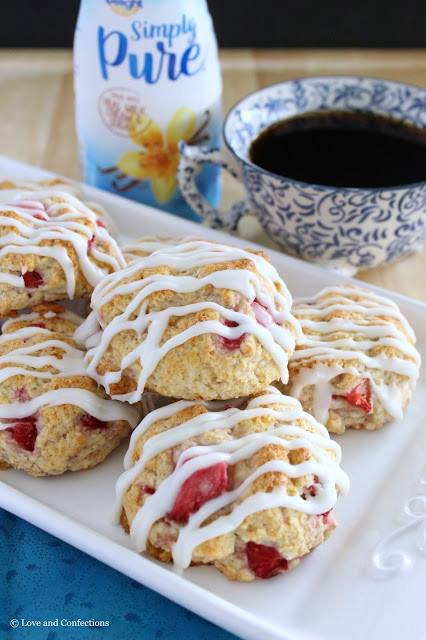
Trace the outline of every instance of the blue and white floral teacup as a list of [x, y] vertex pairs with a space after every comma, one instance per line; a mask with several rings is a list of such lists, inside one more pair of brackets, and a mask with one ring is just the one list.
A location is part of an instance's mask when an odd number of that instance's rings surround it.
[[[195, 211], [207, 220], [209, 226], [235, 232], [240, 217], [247, 214], [256, 216], [267, 233], [289, 254], [349, 273], [390, 263], [407, 255], [421, 250], [426, 233], [426, 175], [424, 182], [389, 188], [340, 188], [308, 183], [282, 177], [254, 165], [249, 159], [250, 144], [263, 130], [275, 122], [303, 113], [339, 110], [374, 113], [391, 116], [426, 130], [426, 90], [401, 83], [364, 77], [330, 76], [298, 79], [264, 88], [244, 98], [231, 109], [224, 123], [223, 134], [227, 149], [215, 150], [181, 144], [181, 159], [178, 171], [178, 182], [184, 196]], [[222, 213], [210, 206], [197, 189], [195, 179], [198, 164], [208, 162], [219, 164], [244, 183], [248, 199], [235, 204], [228, 212]]]

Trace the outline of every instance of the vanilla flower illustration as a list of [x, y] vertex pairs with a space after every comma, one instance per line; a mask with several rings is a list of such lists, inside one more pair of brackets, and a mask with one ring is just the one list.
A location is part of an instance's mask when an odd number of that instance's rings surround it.
[[143, 149], [136, 151], [128, 151], [121, 156], [118, 162], [118, 168], [125, 174], [138, 180], [151, 179], [153, 191], [158, 202], [164, 203], [169, 200], [177, 184], [176, 172], [179, 161], [178, 141], [182, 140], [189, 142], [194, 134], [196, 126], [196, 113], [188, 107], [181, 107], [173, 115], [167, 127], [165, 141], [162, 130], [147, 114], [133, 112], [129, 119], [129, 137]]

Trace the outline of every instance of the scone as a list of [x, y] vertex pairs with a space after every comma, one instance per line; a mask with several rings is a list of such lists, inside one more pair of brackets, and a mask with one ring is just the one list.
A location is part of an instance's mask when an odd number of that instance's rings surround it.
[[183, 243], [152, 254], [105, 278], [95, 289], [91, 302], [93, 312], [78, 333], [78, 340], [88, 339], [89, 374], [106, 388], [111, 397], [133, 403], [139, 401], [144, 390], [180, 399], [225, 399], [255, 394], [276, 379], [288, 380], [288, 358], [294, 350], [295, 338], [302, 336], [299, 325], [290, 312], [291, 296], [274, 267], [261, 254], [201, 240]]
[[0, 202], [7, 202], [16, 190], [19, 189], [25, 196], [30, 197], [30, 192], [38, 191], [41, 189], [52, 189], [63, 192], [66, 192], [78, 198], [81, 198], [81, 191], [77, 184], [60, 177], [54, 177], [38, 181], [6, 179], [0, 180]]
[[304, 409], [325, 425], [330, 432], [339, 434], [349, 428], [375, 430], [394, 419], [400, 419], [410, 399], [419, 373], [420, 357], [414, 346], [415, 338], [413, 331], [394, 302], [371, 291], [350, 285], [327, 287], [313, 298], [298, 300], [293, 307], [293, 312], [301, 324], [304, 335], [304, 342], [298, 346], [289, 363], [290, 382], [281, 388], [284, 392], [299, 399]]
[[68, 191], [60, 189], [61, 184], [45, 185], [41, 184], [37, 190], [31, 189], [27, 182], [21, 185], [3, 181], [0, 185], [0, 317], [7, 315], [13, 310], [21, 309], [45, 302], [78, 297], [89, 297], [95, 287], [106, 275], [123, 267], [125, 263], [119, 247], [95, 212], [84, 204]]
[[230, 579], [249, 581], [255, 578], [269, 578], [295, 567], [305, 555], [328, 538], [337, 524], [332, 513], [339, 492], [346, 493], [349, 487], [348, 478], [340, 468], [340, 446], [331, 440], [326, 429], [303, 411], [298, 400], [284, 396], [276, 389], [271, 387], [237, 407], [220, 408], [220, 403], [195, 403], [181, 401], [151, 412], [134, 431], [125, 461], [126, 470], [116, 484], [116, 515], [130, 535], [137, 552], [148, 550], [153, 556], [183, 569], [192, 564], [214, 565]]
[[162, 250], [170, 246], [174, 246], [186, 242], [195, 241], [199, 239], [192, 236], [186, 236], [182, 238], [175, 238], [155, 236], [147, 236], [126, 244], [121, 247], [125, 259], [128, 264], [147, 256], [158, 250]]
[[35, 476], [60, 474], [67, 470], [88, 469], [102, 462], [139, 421], [139, 411], [129, 405], [111, 400], [87, 374], [87, 366], [84, 359], [85, 353], [78, 349], [72, 336], [81, 319], [59, 305], [45, 304], [38, 307], [31, 312], [5, 322], [0, 340], [0, 467], [6, 469], [9, 465]]

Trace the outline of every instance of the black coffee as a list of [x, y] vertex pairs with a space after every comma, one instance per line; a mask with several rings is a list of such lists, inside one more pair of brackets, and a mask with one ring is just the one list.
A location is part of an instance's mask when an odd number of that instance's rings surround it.
[[426, 132], [392, 118], [373, 114], [342, 111], [330, 111], [305, 114], [275, 123], [260, 134], [250, 147], [250, 160], [260, 167], [279, 175], [310, 183], [330, 186], [367, 188], [399, 186], [426, 180]]

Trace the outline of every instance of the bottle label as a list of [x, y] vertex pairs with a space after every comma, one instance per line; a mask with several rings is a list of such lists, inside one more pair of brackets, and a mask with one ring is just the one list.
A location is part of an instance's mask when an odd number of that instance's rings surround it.
[[[205, 1], [197, 0], [82, 0], [74, 45], [75, 67], [76, 117], [79, 138], [84, 141], [85, 156], [82, 160], [86, 181], [101, 187], [165, 209], [195, 218], [177, 189], [176, 171], [179, 160], [178, 141], [184, 139], [187, 143], [219, 146], [221, 123], [221, 82], [215, 37]], [[219, 169], [210, 165], [203, 168], [197, 178], [200, 189], [214, 205], [219, 197]]]
[[[196, 25], [195, 21], [183, 14], [181, 24], [167, 24], [155, 25], [139, 20], [134, 20], [131, 24], [131, 34], [127, 35], [121, 31], [115, 30], [107, 30], [99, 25], [97, 35], [100, 70], [104, 79], [109, 80], [112, 75], [112, 68], [125, 65], [131, 78], [140, 79], [149, 84], [156, 84], [164, 77], [173, 82], [177, 81], [182, 75], [189, 76], [194, 76], [205, 68], [205, 60], [208, 48], [203, 48], [196, 40]], [[150, 48], [149, 52], [143, 48], [140, 55], [132, 44], [143, 40]], [[186, 41], [184, 47], [180, 53], [176, 53], [178, 39]]]

